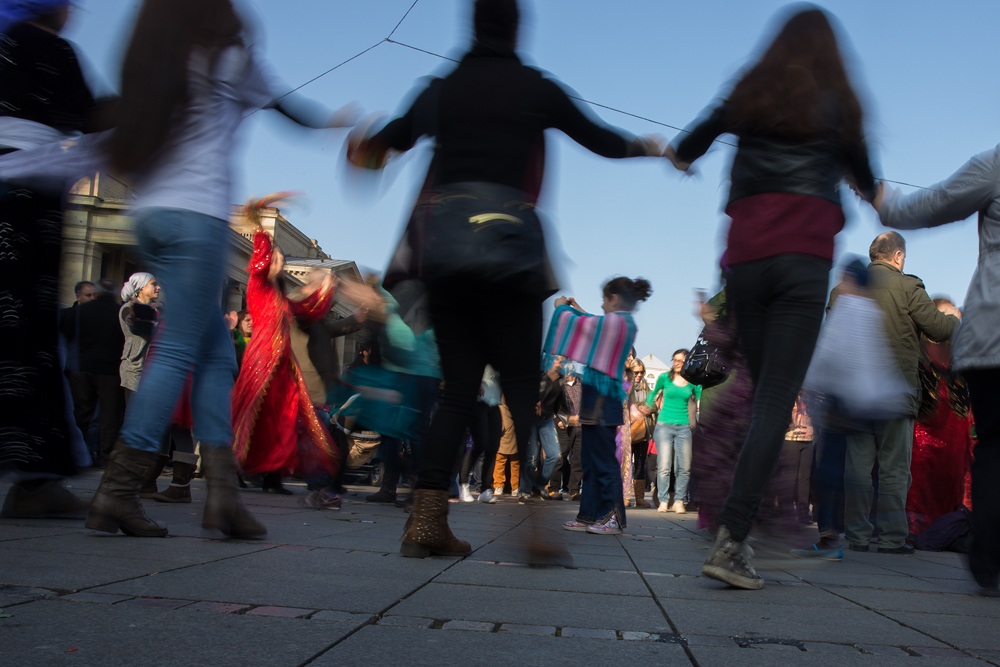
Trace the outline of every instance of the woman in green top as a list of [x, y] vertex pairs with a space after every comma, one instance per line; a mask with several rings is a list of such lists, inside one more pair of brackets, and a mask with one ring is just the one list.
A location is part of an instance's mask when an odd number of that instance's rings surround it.
[[657, 492], [659, 503], [658, 512], [668, 512], [669, 490], [671, 464], [675, 465], [676, 478], [673, 510], [679, 514], [685, 513], [685, 504], [688, 500], [688, 491], [692, 454], [692, 432], [694, 408], [701, 395], [701, 386], [691, 384], [679, 375], [688, 351], [681, 348], [674, 353], [671, 372], [659, 376], [653, 390], [648, 396], [645, 408], [640, 409], [646, 414], [652, 414], [657, 398], [662, 394], [662, 406], [657, 416], [654, 437], [657, 450]]

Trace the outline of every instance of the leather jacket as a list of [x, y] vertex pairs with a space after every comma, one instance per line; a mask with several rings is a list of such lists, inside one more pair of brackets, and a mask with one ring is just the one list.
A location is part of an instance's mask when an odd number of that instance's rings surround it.
[[726, 103], [721, 103], [702, 121], [696, 124], [677, 146], [676, 154], [681, 161], [690, 163], [703, 155], [719, 135], [730, 132], [739, 138], [739, 146], [732, 165], [729, 203], [748, 196], [776, 192], [820, 197], [836, 204], [840, 205], [839, 184], [846, 178], [852, 178], [862, 195], [870, 201], [875, 195], [875, 183], [869, 162], [867, 149], [863, 140], [852, 146], [847, 146], [833, 131], [809, 140], [793, 139], [771, 135], [744, 127], [736, 126], [729, 120], [730, 110]]

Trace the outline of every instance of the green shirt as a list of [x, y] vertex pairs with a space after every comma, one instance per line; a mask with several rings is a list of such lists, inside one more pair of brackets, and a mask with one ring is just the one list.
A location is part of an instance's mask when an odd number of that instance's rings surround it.
[[647, 399], [646, 404], [651, 407], [655, 407], [656, 398], [662, 392], [663, 398], [662, 407], [657, 417], [657, 423], [680, 425], [685, 425], [689, 424], [688, 404], [692, 396], [698, 401], [701, 396], [701, 387], [690, 383], [682, 387], [677, 386], [670, 378], [670, 373], [663, 373], [658, 378], [653, 390]]

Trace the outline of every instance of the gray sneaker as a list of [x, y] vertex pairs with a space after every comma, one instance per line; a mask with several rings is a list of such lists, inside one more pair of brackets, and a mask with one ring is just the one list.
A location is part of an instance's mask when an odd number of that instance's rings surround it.
[[751, 590], [758, 590], [763, 588], [764, 584], [763, 579], [758, 575], [750, 564], [749, 558], [753, 556], [753, 551], [751, 547], [743, 542], [739, 542], [732, 539], [729, 529], [725, 526], [720, 526], [718, 532], [716, 540], [709, 552], [701, 571], [704, 576], [721, 581], [733, 587]]
[[491, 489], [487, 488], [479, 494], [478, 500], [480, 503], [493, 504], [497, 502]]

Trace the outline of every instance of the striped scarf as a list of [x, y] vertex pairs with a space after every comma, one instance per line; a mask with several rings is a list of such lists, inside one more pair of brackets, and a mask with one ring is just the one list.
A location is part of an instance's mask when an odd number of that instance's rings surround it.
[[562, 356], [587, 365], [583, 378], [583, 382], [597, 389], [601, 394], [623, 401], [627, 398], [621, 386], [625, 363], [632, 346], [637, 330], [631, 314], [626, 312], [610, 313], [602, 317], [582, 314], [569, 306], [564, 305], [557, 308], [552, 318], [545, 342], [543, 356], [543, 370], [551, 367], [553, 356]]

